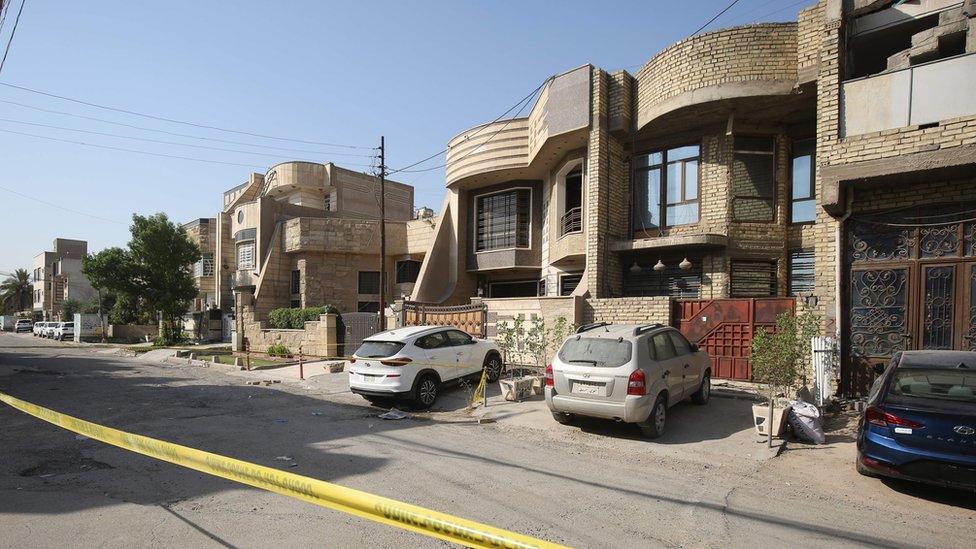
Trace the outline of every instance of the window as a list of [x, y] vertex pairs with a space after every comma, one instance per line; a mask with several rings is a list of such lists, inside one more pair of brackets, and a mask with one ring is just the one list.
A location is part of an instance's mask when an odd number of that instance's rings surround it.
[[214, 261], [212, 253], [203, 253], [201, 259], [201, 260], [194, 264], [194, 277], [210, 277], [214, 275]]
[[730, 297], [768, 297], [776, 295], [776, 263], [761, 261], [731, 261]]
[[540, 279], [538, 282], [537, 296], [544, 296], [548, 295], [548, 285], [546, 279]]
[[458, 330], [451, 330], [446, 333], [450, 345], [454, 346], [458, 346], [471, 344], [473, 339], [469, 334], [462, 332]]
[[248, 242], [250, 243], [238, 244], [238, 256], [237, 267], [241, 270], [250, 270], [255, 268], [254, 253], [254, 242]]
[[422, 262], [413, 260], [396, 261], [396, 278], [395, 280], [397, 284], [408, 283], [415, 283], [418, 277]]
[[489, 283], [489, 287], [488, 298], [494, 298], [521, 297], [537, 297], [539, 289], [539, 281], [535, 280], [530, 280], [526, 281], [517, 281], [495, 282]]
[[632, 355], [632, 344], [626, 340], [603, 338], [572, 338], [565, 341], [558, 353], [560, 360], [565, 363], [608, 368], [618, 367], [631, 361]]
[[433, 349], [449, 345], [447, 339], [445, 332], [439, 332], [418, 338], [414, 344], [421, 349]]
[[571, 295], [581, 281], [582, 277], [582, 273], [577, 274], [571, 274], [561, 275], [559, 279], [559, 296], [566, 296]]
[[690, 344], [686, 338], [680, 333], [676, 331], [667, 331], [669, 335], [677, 356], [687, 355], [692, 353]]
[[[683, 260], [683, 256], [659, 258], [655, 256], [644, 256], [637, 259], [638, 270], [632, 270], [633, 264], [623, 266], [623, 295], [627, 297], [650, 296], [667, 296], [686, 299], [696, 299], [700, 297], [700, 290], [702, 282], [702, 258], [697, 256], [688, 256], [689, 261], [693, 264], [686, 270], [680, 268], [679, 263]], [[659, 259], [665, 264], [665, 271], [655, 271], [653, 267]]]
[[517, 189], [515, 190], [476, 197], [476, 251], [482, 251], [513, 248], [530, 248], [530, 209], [531, 195], [529, 189]]
[[364, 341], [357, 351], [353, 354], [358, 357], [369, 358], [382, 358], [391, 357], [397, 354], [404, 346], [402, 342], [384, 341]]
[[358, 274], [358, 294], [380, 294], [380, 273], [377, 271], [360, 271]]
[[791, 223], [809, 223], [815, 221], [816, 213], [815, 207], [816, 203], [815, 180], [815, 145], [814, 140], [796, 141], [793, 146], [792, 159], [792, 174]]
[[810, 250], [794, 250], [790, 252], [789, 289], [789, 295], [795, 297], [813, 293], [815, 287], [814, 280], [814, 265], [815, 267], [814, 251]]
[[290, 289], [290, 294], [299, 294], [301, 290], [301, 270], [291, 270]]
[[565, 176], [564, 189], [564, 194], [563, 213], [560, 226], [560, 236], [571, 233], [582, 231], [582, 171], [581, 167], [577, 166]]
[[775, 195], [775, 139], [763, 137], [735, 137], [734, 142], [734, 150], [732, 166], [732, 197], [733, 221], [760, 222], [773, 222], [775, 217], [774, 201]]
[[301, 303], [299, 299], [294, 299], [290, 300], [290, 307], [293, 308], [299, 308], [301, 307]]
[[697, 223], [699, 219], [699, 164], [700, 146], [691, 145], [635, 156], [635, 171], [633, 229], [637, 231]]
[[357, 312], [379, 313], [379, 302], [375, 301], [358, 301], [357, 304]]
[[672, 341], [667, 332], [662, 332], [653, 336], [650, 341], [650, 347], [651, 355], [655, 360], [660, 361], [668, 360], [672, 358], [676, 355]]

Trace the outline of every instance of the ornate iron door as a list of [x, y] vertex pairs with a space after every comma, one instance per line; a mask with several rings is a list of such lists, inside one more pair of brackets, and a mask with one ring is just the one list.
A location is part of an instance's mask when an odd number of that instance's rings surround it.
[[963, 306], [961, 314], [962, 318], [961, 329], [961, 348], [965, 350], [976, 351], [976, 263], [967, 263], [962, 266], [962, 279], [960, 285], [964, 290], [964, 298], [961, 302]]

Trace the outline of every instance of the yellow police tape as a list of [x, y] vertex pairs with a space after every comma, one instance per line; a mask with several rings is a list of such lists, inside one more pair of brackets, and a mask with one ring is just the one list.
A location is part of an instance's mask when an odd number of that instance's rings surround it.
[[102, 442], [181, 466], [284, 495], [381, 523], [470, 547], [499, 548], [555, 548], [563, 546], [446, 514], [334, 484], [140, 435], [129, 433], [76, 418], [24, 401], [0, 392], [0, 401], [26, 413], [58, 426]]

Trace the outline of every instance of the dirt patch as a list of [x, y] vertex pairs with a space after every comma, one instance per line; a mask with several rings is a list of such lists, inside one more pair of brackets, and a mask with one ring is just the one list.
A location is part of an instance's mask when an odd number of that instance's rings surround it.
[[113, 469], [113, 467], [105, 463], [86, 457], [79, 457], [71, 459], [54, 459], [44, 461], [36, 465], [23, 470], [19, 474], [23, 477], [39, 477], [43, 478], [57, 475], [83, 473], [94, 470]]

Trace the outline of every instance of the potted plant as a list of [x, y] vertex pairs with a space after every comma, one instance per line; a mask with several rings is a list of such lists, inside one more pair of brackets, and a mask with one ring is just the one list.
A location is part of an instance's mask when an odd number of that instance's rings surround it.
[[820, 319], [809, 310], [805, 309], [798, 314], [786, 312], [778, 316], [774, 327], [758, 328], [753, 337], [750, 360], [752, 367], [753, 380], [766, 386], [767, 403], [753, 406], [754, 420], [758, 433], [768, 436], [768, 445], [772, 447], [772, 437], [780, 434], [788, 408], [785, 399], [777, 399], [778, 393], [786, 393], [795, 387], [800, 371], [809, 361], [811, 350], [811, 338], [817, 335]]
[[[560, 315], [547, 324], [542, 318], [534, 318], [527, 324], [522, 315], [518, 315], [511, 323], [499, 321], [497, 328], [499, 346], [503, 352], [505, 360], [509, 367], [510, 376], [499, 380], [499, 386], [504, 397], [508, 400], [521, 400], [533, 394], [542, 394], [544, 390], [544, 370], [546, 365], [566, 337], [572, 333], [574, 326]], [[521, 375], [515, 376], [516, 364]]]

